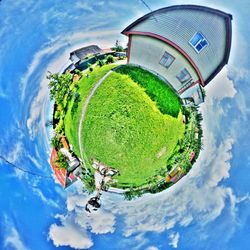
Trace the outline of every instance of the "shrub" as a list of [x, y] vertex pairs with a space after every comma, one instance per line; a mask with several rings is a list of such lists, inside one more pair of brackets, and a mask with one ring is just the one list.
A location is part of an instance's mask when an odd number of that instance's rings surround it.
[[73, 113], [77, 110], [79, 102], [80, 102], [80, 95], [77, 91], [74, 95], [74, 101], [71, 111]]
[[115, 61], [114, 57], [112, 55], [108, 55], [106, 59], [106, 64], [110, 63], [114, 63]]
[[55, 129], [56, 133], [61, 134], [59, 133], [64, 134], [64, 123], [63, 118], [61, 118]]
[[103, 60], [100, 60], [100, 58], [97, 62], [98, 66], [102, 67], [104, 64]]
[[52, 147], [56, 148], [54, 149], [59, 149], [62, 145], [62, 144], [59, 137], [57, 136], [55, 136], [51, 138], [51, 143]]
[[92, 176], [88, 176], [86, 175], [83, 179], [82, 177], [83, 184], [84, 182], [84, 186], [86, 190], [89, 194], [93, 193], [95, 190], [95, 184], [94, 177]]
[[66, 169], [68, 168], [67, 158], [61, 153], [63, 152], [58, 151], [57, 153], [57, 157], [56, 164], [57, 162], [59, 166], [57, 167], [61, 168]]

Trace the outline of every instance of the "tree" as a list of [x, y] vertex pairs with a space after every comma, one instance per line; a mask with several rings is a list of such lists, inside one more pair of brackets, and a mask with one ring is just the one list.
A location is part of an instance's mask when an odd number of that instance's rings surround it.
[[71, 94], [70, 86], [72, 82], [72, 75], [68, 73], [67, 73], [59, 75], [60, 74], [50, 74], [48, 77], [48, 79], [50, 79], [49, 87], [50, 91], [50, 99], [55, 101], [58, 105], [64, 106], [63, 104], [64, 98], [67, 94], [67, 98], [68, 98], [72, 95]]
[[123, 51], [123, 48], [120, 44], [119, 40], [116, 40], [114, 49], [116, 52], [120, 52]]

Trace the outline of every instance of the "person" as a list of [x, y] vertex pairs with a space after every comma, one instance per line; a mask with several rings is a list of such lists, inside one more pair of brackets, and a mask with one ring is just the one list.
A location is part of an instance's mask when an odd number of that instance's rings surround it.
[[90, 211], [97, 211], [99, 207], [100, 209], [101, 205], [100, 202], [100, 197], [95, 197], [97, 196], [90, 198], [87, 202], [85, 206], [85, 210], [90, 213], [92, 212]]
[[105, 185], [110, 182], [112, 181], [112, 176], [118, 173], [118, 171], [103, 164], [96, 159], [94, 157], [92, 160], [92, 166], [95, 170], [94, 177], [95, 181], [95, 185], [96, 195], [88, 200], [88, 201], [85, 207], [85, 210], [90, 213], [92, 209], [92, 211], [97, 211], [100, 206], [101, 206], [100, 201], [101, 191], [103, 190], [107, 191], [105, 189]]

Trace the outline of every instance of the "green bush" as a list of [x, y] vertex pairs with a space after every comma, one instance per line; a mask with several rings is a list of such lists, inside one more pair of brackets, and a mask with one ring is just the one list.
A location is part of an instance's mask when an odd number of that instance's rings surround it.
[[56, 163], [60, 164], [59, 165], [59, 168], [67, 169], [68, 167], [67, 159], [66, 158], [62, 153], [63, 152], [58, 151], [57, 154], [57, 158]]
[[95, 185], [94, 176], [87, 176], [87, 175], [83, 178], [82, 179], [83, 184], [84, 182], [84, 187], [86, 191], [90, 194], [94, 192], [95, 190]]
[[112, 55], [108, 55], [106, 59], [106, 64], [113, 63], [115, 62], [115, 60], [113, 56]]
[[61, 118], [57, 125], [55, 129], [56, 133], [60, 134], [64, 134], [64, 122], [63, 118]]
[[105, 64], [104, 63], [103, 60], [98, 59], [100, 60], [97, 61], [97, 65], [101, 67]]
[[76, 109], [77, 110], [79, 102], [80, 102], [80, 95], [77, 91], [74, 95], [74, 99], [72, 109], [71, 107], [71, 112], [74, 113], [75, 113]]
[[56, 148], [54, 149], [59, 149], [62, 145], [62, 144], [59, 137], [57, 136], [55, 136], [51, 138], [51, 143], [52, 147]]

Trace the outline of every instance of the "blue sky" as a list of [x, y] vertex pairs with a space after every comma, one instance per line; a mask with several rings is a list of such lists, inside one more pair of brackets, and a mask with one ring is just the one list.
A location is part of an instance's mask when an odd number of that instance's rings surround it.
[[[247, 1], [154, 1], [146, 0], [153, 10], [175, 4], [190, 3], [199, 4], [222, 9], [233, 14], [233, 45], [229, 64], [207, 87], [207, 98], [205, 103], [200, 106], [203, 114], [204, 149], [190, 173], [172, 188], [159, 194], [146, 196], [131, 202], [124, 201], [120, 196], [108, 194], [103, 195], [103, 209], [95, 215], [86, 215], [84, 208], [87, 197], [79, 183], [65, 192], [52, 178], [41, 178], [24, 174], [0, 161], [0, 194], [2, 198], [0, 202], [0, 249], [87, 249], [144, 249], [148, 250], [167, 249], [249, 249], [249, 224], [250, 220], [249, 197], [250, 161], [249, 152], [249, 94], [250, 60], [248, 55], [249, 49], [250, 31], [248, 12], [250, 5]], [[16, 1], [11, 4], [6, 0], [1, 0], [0, 5], [0, 41], [0, 107], [0, 151], [8, 160], [37, 173], [48, 176], [52, 175], [48, 160], [50, 147], [48, 141], [49, 133], [44, 125], [51, 113], [47, 86], [46, 71], [59, 71], [68, 57], [70, 51], [80, 46], [94, 43], [105, 48], [113, 45], [117, 38], [126, 44], [126, 38], [120, 34], [124, 27], [149, 11], [139, 0], [119, 1], [48, 1], [37, 1], [25, 0]]]

